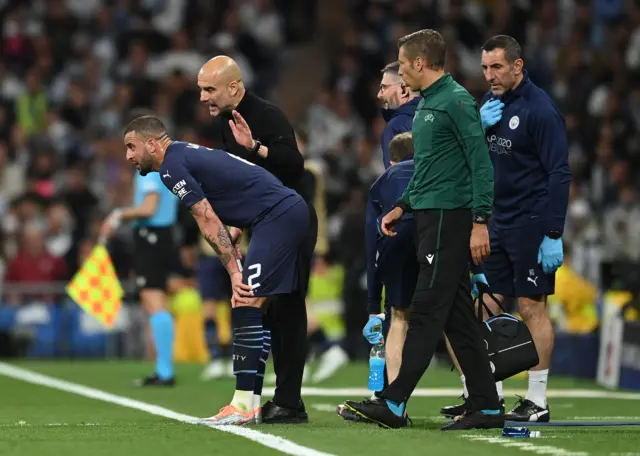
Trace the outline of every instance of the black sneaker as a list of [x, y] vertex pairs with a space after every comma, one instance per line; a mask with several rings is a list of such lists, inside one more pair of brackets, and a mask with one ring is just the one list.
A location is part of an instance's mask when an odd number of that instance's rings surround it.
[[351, 401], [345, 401], [345, 407], [359, 416], [384, 428], [402, 428], [409, 426], [409, 420], [406, 413], [400, 417], [394, 414], [389, 408], [385, 400], [380, 398], [370, 399], [361, 402]]
[[261, 411], [262, 417], [262, 424], [303, 424], [308, 423], [308, 414], [301, 400], [297, 408], [282, 407], [269, 400], [263, 406]]
[[[440, 414], [448, 418], [453, 418], [462, 415], [468, 410], [468, 406], [467, 399], [462, 396], [460, 397], [464, 399], [464, 403], [456, 405], [442, 407], [440, 410]], [[505, 404], [504, 399], [500, 399], [500, 409], [502, 414], [506, 413], [505, 412]]]
[[503, 429], [506, 416], [502, 413], [495, 415], [486, 414], [481, 411], [467, 411], [465, 414], [458, 417], [440, 429], [443, 431], [451, 431], [477, 429], [493, 429], [498, 428]]
[[140, 387], [155, 386], [166, 387], [170, 387], [175, 386], [175, 380], [174, 376], [169, 379], [163, 379], [159, 378], [157, 374], [153, 374], [147, 377], [134, 381], [134, 385]]
[[510, 412], [505, 415], [505, 421], [532, 422], [550, 422], [550, 412], [548, 406], [545, 408], [540, 407], [531, 401], [524, 398], [520, 397], [515, 407]]
[[353, 411], [346, 407], [345, 404], [342, 404], [337, 407], [336, 413], [340, 416], [346, 421], [358, 422], [367, 423], [372, 423], [371, 421], [357, 414]]

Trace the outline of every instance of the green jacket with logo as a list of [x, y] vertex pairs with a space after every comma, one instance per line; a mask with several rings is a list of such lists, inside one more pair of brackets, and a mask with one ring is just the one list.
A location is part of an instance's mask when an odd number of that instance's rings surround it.
[[493, 203], [493, 169], [476, 101], [467, 91], [452, 78], [450, 74], [446, 74], [420, 93], [422, 97], [415, 114], [412, 129], [414, 152], [415, 171], [401, 199], [402, 203], [414, 210], [429, 209], [450, 209], [467, 208], [490, 215]]

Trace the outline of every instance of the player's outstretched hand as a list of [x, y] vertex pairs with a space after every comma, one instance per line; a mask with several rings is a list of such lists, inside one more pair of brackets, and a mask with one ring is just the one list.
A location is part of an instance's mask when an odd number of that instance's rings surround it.
[[477, 265], [482, 263], [490, 254], [490, 243], [487, 225], [485, 224], [478, 224], [474, 223], [471, 234], [470, 245], [471, 254], [475, 264]]
[[242, 146], [249, 150], [253, 149], [254, 142], [251, 130], [246, 121], [237, 110], [232, 110], [233, 119], [229, 121], [229, 125], [232, 132], [237, 143]]
[[384, 235], [389, 236], [394, 236], [397, 234], [394, 229], [395, 224], [401, 219], [404, 213], [403, 209], [399, 207], [396, 207], [382, 218], [381, 223], [381, 228]]
[[231, 275], [232, 289], [232, 307], [236, 308], [235, 307], [239, 305], [248, 305], [254, 297], [253, 294], [252, 287], [242, 282], [242, 272], [236, 272]]

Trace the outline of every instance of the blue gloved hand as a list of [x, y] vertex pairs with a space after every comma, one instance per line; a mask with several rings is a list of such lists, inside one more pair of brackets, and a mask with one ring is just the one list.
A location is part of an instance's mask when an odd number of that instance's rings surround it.
[[482, 127], [485, 132], [491, 127], [501, 120], [504, 105], [505, 104], [498, 99], [493, 99], [484, 104], [479, 110], [481, 118]]
[[383, 320], [377, 315], [369, 316], [369, 320], [363, 329], [363, 334], [369, 343], [374, 344], [379, 344], [382, 340], [383, 337], [382, 332], [382, 328]]
[[556, 239], [552, 239], [546, 236], [545, 236], [539, 248], [538, 257], [538, 263], [542, 265], [543, 272], [547, 274], [555, 272], [563, 263], [563, 247], [562, 238]]
[[489, 285], [487, 280], [485, 274], [481, 273], [479, 274], [473, 274], [471, 279], [472, 287], [472, 295], [474, 299], [477, 299], [479, 295], [478, 284], [483, 284], [487, 286]]

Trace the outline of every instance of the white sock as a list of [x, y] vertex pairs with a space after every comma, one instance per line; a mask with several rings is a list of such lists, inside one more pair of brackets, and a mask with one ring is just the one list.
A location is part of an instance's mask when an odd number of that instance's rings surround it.
[[237, 408], [240, 412], [248, 413], [252, 411], [253, 399], [253, 391], [246, 391], [236, 390], [233, 397], [231, 404]]
[[460, 378], [463, 385], [463, 395], [465, 399], [469, 397], [469, 395], [466, 384], [466, 379], [465, 375], [461, 375]]
[[496, 387], [497, 394], [499, 398], [499, 400], [502, 400], [504, 396], [503, 395], [503, 385], [501, 381], [495, 383]]
[[261, 395], [255, 394], [253, 396], [253, 405], [252, 409], [261, 408]]
[[546, 370], [531, 371], [533, 370], [528, 371], [529, 378], [528, 391], [525, 399], [529, 400], [538, 406], [546, 409], [547, 404], [546, 395], [549, 370], [545, 369]]

